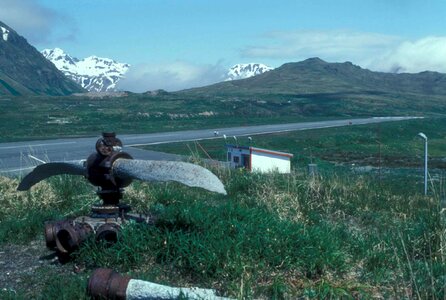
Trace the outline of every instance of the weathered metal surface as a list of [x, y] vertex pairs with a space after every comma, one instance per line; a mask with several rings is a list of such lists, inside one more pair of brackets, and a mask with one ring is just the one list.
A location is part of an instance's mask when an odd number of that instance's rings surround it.
[[40, 165], [34, 168], [32, 172], [31, 172], [23, 178], [18, 187], [17, 190], [22, 191], [28, 190], [34, 185], [43, 180], [52, 176], [65, 174], [78, 175], [86, 175], [86, 167], [84, 166], [85, 160], [79, 160], [81, 161], [61, 162], [53, 162]]
[[96, 152], [90, 155], [87, 161], [59, 162], [46, 163], [38, 166], [22, 180], [18, 187], [20, 191], [27, 190], [40, 181], [52, 176], [62, 174], [83, 175], [94, 185], [99, 187], [97, 194], [102, 200], [102, 205], [92, 205], [92, 212], [90, 216], [83, 216], [72, 220], [53, 222], [48, 222], [45, 226], [45, 239], [48, 248], [57, 250], [59, 254], [69, 254], [76, 250], [90, 235], [96, 234], [96, 239], [112, 243], [117, 241], [120, 227], [130, 220], [150, 224], [156, 223], [151, 216], [129, 214], [130, 206], [120, 203], [124, 189], [134, 179], [145, 181], [176, 181], [191, 187], [199, 187], [215, 192], [226, 194], [223, 184], [215, 175], [205, 168], [190, 163], [178, 162], [133, 160], [129, 154], [121, 151], [122, 143], [114, 133], [103, 133], [96, 143]]
[[230, 299], [228, 298], [220, 297], [216, 295], [215, 290], [209, 289], [205, 289], [194, 287], [189, 288], [179, 287], [172, 287], [158, 284], [146, 281], [131, 279], [128, 284], [126, 292], [126, 300], [145, 300], [149, 299], [166, 300], [178, 299], [211, 300], [219, 300]]
[[124, 214], [116, 213], [114, 214], [101, 214], [103, 215], [94, 214], [91, 216], [82, 216], [74, 219], [54, 222], [47, 222], [45, 225], [45, 236], [46, 244], [49, 249], [55, 249], [61, 253], [69, 254], [76, 250], [90, 235], [95, 235], [96, 240], [102, 240], [108, 243], [113, 243], [117, 241], [120, 230], [130, 220], [140, 223], [144, 223], [153, 225], [156, 221], [154, 216], [125, 213]]
[[103, 132], [101, 138], [97, 141], [95, 146], [97, 153], [98, 153], [104, 156], [108, 156], [114, 152], [120, 152], [121, 149], [123, 145], [120, 139], [116, 138], [116, 133], [114, 132]]
[[72, 221], [68, 220], [62, 220], [64, 221], [46, 222], [45, 223], [44, 232], [45, 236], [46, 246], [50, 249], [55, 249], [57, 245], [56, 246], [57, 232], [65, 225], [63, 224], [68, 224]]
[[104, 156], [98, 153], [94, 153], [89, 156], [87, 160], [86, 166], [87, 170], [87, 178], [92, 185], [99, 186], [104, 190], [116, 190], [128, 186], [131, 182], [131, 178], [120, 178], [113, 175], [112, 169], [113, 163], [118, 159], [127, 159], [131, 160], [132, 158], [128, 153], [124, 152], [112, 152], [109, 156]]
[[128, 177], [144, 181], [176, 181], [191, 187], [198, 187], [222, 194], [227, 194], [223, 184], [218, 178], [218, 177], [208, 170], [200, 166], [189, 163], [182, 162], [162, 161], [138, 160], [117, 159], [113, 166], [113, 171], [116, 176], [123, 178]]
[[88, 281], [87, 292], [89, 296], [93, 299], [105, 299], [126, 300], [126, 291], [129, 280], [130, 282], [130, 277], [120, 275], [120, 274], [110, 269], [99, 268], [95, 270], [92, 274]]
[[228, 300], [231, 299], [217, 296], [215, 290], [193, 287], [189, 288], [179, 287], [172, 287], [141, 280], [131, 279], [127, 276], [123, 276], [110, 269], [103, 269], [102, 268], [94, 271], [88, 281], [87, 293], [94, 299], [115, 299], [138, 300], [156, 300], [162, 300], [177, 299], [182, 297], [188, 299]]
[[84, 175], [93, 185], [101, 187], [101, 191], [97, 194], [104, 200], [104, 205], [111, 204], [118, 204], [121, 197], [121, 189], [130, 184], [132, 179], [147, 181], [176, 181], [191, 187], [198, 187], [206, 189], [210, 191], [221, 193], [226, 195], [226, 191], [221, 181], [210, 171], [200, 166], [184, 162], [137, 160], [133, 160], [129, 154], [120, 151], [122, 144], [115, 136], [114, 133], [109, 134], [105, 133], [103, 137], [99, 139], [96, 145], [97, 152], [90, 155], [87, 161], [63, 162], [56, 162], [44, 164], [38, 166], [22, 180], [17, 189], [21, 191], [27, 190], [40, 181], [52, 176], [61, 174]]
[[113, 243], [117, 242], [118, 238], [118, 235], [121, 229], [121, 226], [117, 223], [105, 223], [101, 225], [96, 229], [96, 239], [104, 241], [110, 244]]
[[71, 253], [77, 249], [78, 249], [81, 244], [87, 239], [90, 234], [94, 232], [94, 228], [88, 223], [84, 222], [71, 222], [69, 223], [64, 223], [58, 230], [56, 234], [56, 246], [58, 250], [62, 253]]

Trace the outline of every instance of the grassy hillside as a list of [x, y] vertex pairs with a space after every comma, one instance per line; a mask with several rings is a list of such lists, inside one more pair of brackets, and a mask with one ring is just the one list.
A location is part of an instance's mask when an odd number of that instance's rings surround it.
[[128, 94], [128, 96], [113, 98], [89, 98], [85, 96], [57, 97], [0, 97], [0, 121], [2, 125], [0, 129], [0, 141], [4, 141], [52, 138], [64, 136], [83, 136], [88, 135], [95, 136], [102, 131], [115, 131], [119, 134], [130, 133], [137, 133], [234, 126], [294, 122], [317, 119], [338, 118], [342, 115], [335, 113], [326, 116], [300, 113], [293, 110], [292, 105], [269, 102], [258, 102], [253, 100], [246, 103], [239, 101], [215, 101], [215, 99], [189, 98], [176, 94], [170, 94], [162, 96], [153, 96]]
[[102, 131], [115, 131], [119, 134], [152, 132], [202, 128], [209, 128], [248, 125], [282, 123], [341, 118], [397, 115], [428, 116], [440, 116], [446, 113], [446, 107], [442, 98], [411, 98], [403, 97], [394, 99], [376, 95], [358, 95], [353, 96], [316, 94], [301, 96], [292, 96], [258, 95], [234, 97], [212, 96], [194, 96], [181, 93], [172, 93], [154, 96], [128, 93], [127, 96], [117, 97], [93, 98], [84, 96], [48, 97], [0, 97], [0, 123], [0, 141], [6, 141], [53, 138], [65, 136], [95, 136]]
[[184, 91], [185, 93], [214, 95], [255, 93], [260, 94], [281, 94], [285, 95], [302, 94], [330, 94], [334, 93], [385, 94], [395, 94], [446, 95], [446, 74], [435, 72], [423, 72], [414, 74], [402, 73], [404, 74], [377, 72], [364, 69], [349, 62], [341, 63], [329, 63], [317, 58], [311, 58], [300, 62], [287, 63], [273, 70], [257, 76], [241, 80], [223, 82], [208, 86]]
[[21, 36], [11, 28], [0, 21], [0, 26], [8, 30], [8, 39], [0, 38], [0, 95], [16, 96], [21, 95], [68, 95], [77, 92], [84, 92], [83, 88], [78, 85], [73, 81], [66, 77], [50, 62], [43, 57], [43, 55], [32, 46]]

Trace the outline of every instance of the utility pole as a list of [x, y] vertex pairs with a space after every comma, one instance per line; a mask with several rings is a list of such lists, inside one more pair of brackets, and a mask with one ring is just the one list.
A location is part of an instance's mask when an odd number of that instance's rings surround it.
[[427, 195], [427, 186], [428, 168], [428, 139], [426, 135], [423, 133], [421, 132], [417, 134], [420, 137], [425, 141], [424, 150], [424, 195]]

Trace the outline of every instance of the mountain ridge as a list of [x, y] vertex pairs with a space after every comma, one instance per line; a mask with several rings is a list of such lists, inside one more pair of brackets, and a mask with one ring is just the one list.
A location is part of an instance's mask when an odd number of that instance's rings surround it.
[[95, 56], [94, 55], [81, 59], [71, 56], [58, 47], [53, 49], [45, 49], [41, 51], [44, 57], [50, 61], [62, 72], [69, 78], [77, 83], [87, 90], [93, 92], [105, 92], [116, 91], [117, 84], [124, 76], [131, 66], [125, 63], [119, 63], [112, 59]]
[[53, 65], [46, 60], [40, 53], [12, 28], [0, 21], [1, 34], [0, 43], [0, 95], [68, 95], [77, 92], [85, 91], [75, 83], [68, 79]]
[[315, 93], [366, 92], [403, 93], [446, 95], [446, 74], [428, 71], [417, 73], [393, 73], [377, 72], [362, 68], [350, 62], [336, 63], [330, 63], [318, 58], [310, 58], [302, 61], [286, 63], [279, 67], [259, 75], [252, 77], [238, 80], [222, 82], [199, 88], [189, 89], [180, 91], [186, 93], [215, 94], [220, 93], [228, 94], [251, 93], [308, 94]]

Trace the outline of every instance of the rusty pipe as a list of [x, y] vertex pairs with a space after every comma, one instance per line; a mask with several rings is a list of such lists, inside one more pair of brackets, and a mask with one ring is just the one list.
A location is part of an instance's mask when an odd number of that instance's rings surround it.
[[56, 243], [57, 233], [64, 224], [70, 224], [70, 220], [64, 220], [60, 221], [45, 222], [44, 229], [44, 233], [46, 245], [49, 249], [55, 249], [56, 247]]
[[219, 300], [230, 299], [221, 297], [215, 295], [215, 291], [210, 289], [192, 288], [184, 288], [170, 287], [146, 281], [132, 279], [127, 276], [123, 276], [113, 270], [100, 268], [94, 271], [88, 281], [87, 292], [92, 299], [104, 299], [127, 300], [157, 299], [159, 300], [176, 299], [182, 296], [186, 297], [188, 299], [200, 299]]
[[90, 224], [86, 223], [75, 223], [67, 222], [62, 225], [57, 232], [56, 237], [56, 248], [62, 253], [71, 253], [75, 251], [79, 247], [81, 243], [87, 239], [90, 234], [94, 232], [94, 228]]
[[[80, 245], [84, 241], [91, 235], [95, 236], [97, 241], [103, 241], [108, 245], [110, 245], [117, 242], [121, 227], [124, 223], [125, 219], [121, 217], [107, 218], [109, 217], [100, 217], [83, 216], [73, 219], [58, 221], [46, 222], [44, 232], [46, 244], [49, 249], [56, 249], [62, 253], [69, 254], [76, 250]], [[149, 219], [152, 223], [152, 219], [145, 215], [141, 215], [125, 214], [125, 218], [141, 222], [149, 223]]]
[[128, 284], [130, 277], [120, 275], [120, 274], [110, 269], [100, 268], [94, 271], [89, 279], [88, 283], [87, 290], [88, 295], [90, 295], [92, 299], [107, 299], [122, 300], [126, 299], [126, 292]]
[[118, 235], [121, 228], [117, 223], [105, 223], [101, 225], [96, 229], [96, 240], [99, 241], [104, 241], [108, 244], [112, 244], [117, 242], [118, 238]]

